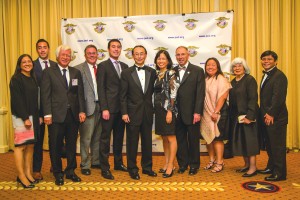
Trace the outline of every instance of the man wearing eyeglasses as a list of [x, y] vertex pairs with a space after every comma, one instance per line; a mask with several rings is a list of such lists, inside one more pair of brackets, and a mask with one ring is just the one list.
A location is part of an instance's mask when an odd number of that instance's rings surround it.
[[80, 138], [80, 146], [81, 164], [80, 163], [81, 170], [82, 175], [90, 175], [91, 173], [90, 168], [96, 166], [100, 165], [99, 155], [101, 127], [100, 122], [100, 118], [101, 114], [99, 101], [98, 96], [97, 83], [96, 79], [97, 71], [97, 47], [91, 44], [85, 47], [84, 54], [86, 61], [76, 66], [75, 66], [81, 73], [83, 81], [85, 105], [86, 111], [86, 118], [85, 122], [81, 124], [79, 128]]
[[154, 91], [154, 83], [156, 78], [156, 74], [155, 70], [144, 64], [147, 56], [147, 51], [143, 46], [139, 45], [133, 48], [132, 53], [135, 63], [133, 66], [125, 70], [121, 73], [121, 108], [122, 118], [126, 125], [126, 140], [127, 162], [128, 171], [131, 178], [138, 181], [140, 178], [138, 171], [139, 170], [136, 163], [139, 135], [141, 135], [141, 139], [142, 159], [141, 158], [142, 173], [154, 177], [158, 175], [152, 170], [152, 132], [153, 114], [154, 110], [152, 102], [152, 95]]

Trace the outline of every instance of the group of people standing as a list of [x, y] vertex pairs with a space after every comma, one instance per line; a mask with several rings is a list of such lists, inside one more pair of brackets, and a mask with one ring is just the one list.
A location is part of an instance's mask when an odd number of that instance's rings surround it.
[[[231, 82], [223, 75], [219, 61], [215, 58], [207, 59], [204, 69], [189, 62], [189, 50], [182, 45], [177, 48], [175, 54], [178, 65], [174, 67], [169, 53], [164, 50], [157, 51], [154, 61], [157, 70], [145, 65], [147, 51], [144, 46], [138, 45], [131, 50], [135, 64], [131, 67], [118, 60], [123, 46], [119, 40], [113, 39], [108, 42], [109, 59], [97, 65], [97, 46], [87, 45], [84, 51], [85, 61], [74, 67], [69, 66], [74, 52], [68, 45], [61, 45], [56, 50], [56, 63], [48, 59], [49, 43], [42, 38], [35, 44], [39, 58], [33, 61], [30, 55], [24, 54], [19, 57], [15, 73], [10, 84], [12, 114], [24, 121], [24, 125], [29, 128], [34, 127], [35, 137], [15, 146], [14, 152], [18, 174], [17, 181], [25, 188], [31, 188], [43, 178], [41, 171], [43, 157], [42, 150], [46, 123], [49, 131], [49, 146], [52, 169], [56, 185], [64, 185], [64, 176], [74, 182], [80, 182], [81, 178], [76, 175], [76, 145], [78, 130], [80, 135], [81, 174], [91, 175], [91, 168], [101, 169], [102, 178], [113, 180], [114, 177], [110, 170], [109, 157], [111, 132], [113, 136], [114, 169], [129, 173], [130, 178], [140, 180], [137, 156], [139, 137], [141, 138], [142, 157], [141, 161], [142, 173], [154, 177], [158, 174], [153, 170], [152, 153], [152, 131], [153, 117], [155, 113], [155, 133], [162, 136], [165, 159], [165, 164], [158, 170], [164, 178], [173, 177], [176, 157], [179, 166], [178, 173], [182, 174], [189, 168], [189, 175], [197, 175], [200, 165], [199, 141], [201, 136], [206, 140], [210, 161], [204, 168], [215, 173], [223, 170], [224, 166], [223, 156], [224, 142], [229, 136], [234, 155], [244, 156], [245, 166], [236, 172], [245, 172], [244, 177], [256, 176], [256, 156], [259, 152], [259, 140], [258, 125], [261, 124], [266, 141], [269, 158], [267, 168], [259, 172], [272, 175], [265, 180], [274, 181], [286, 179], [285, 142], [287, 123], [287, 111], [285, 103], [287, 87], [287, 78], [276, 66], [277, 56], [274, 51], [265, 51], [260, 58], [265, 72], [261, 85], [260, 113], [258, 107], [257, 83], [250, 74], [250, 70], [243, 58], [235, 58], [231, 65], [231, 73], [236, 76]], [[126, 127], [126, 143], [127, 167], [123, 164], [122, 153], [125, 125]], [[66, 150], [67, 166], [62, 170], [62, 149], [64, 145]], [[32, 122], [28, 117], [33, 115]]]

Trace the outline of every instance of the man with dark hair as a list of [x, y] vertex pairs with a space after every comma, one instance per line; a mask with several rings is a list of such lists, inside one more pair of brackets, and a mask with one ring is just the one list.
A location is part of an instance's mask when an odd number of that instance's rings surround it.
[[122, 152], [124, 133], [125, 125], [122, 120], [122, 116], [120, 110], [120, 75], [122, 71], [128, 68], [128, 65], [124, 63], [119, 61], [119, 57], [121, 53], [122, 47], [121, 43], [118, 39], [113, 39], [108, 42], [108, 50], [110, 58], [107, 60], [100, 63], [98, 67], [100, 72], [97, 75], [98, 88], [98, 92], [102, 114], [101, 125], [102, 123], [102, 130], [100, 140], [100, 156], [101, 174], [104, 178], [109, 179], [114, 179], [114, 178], [110, 171], [109, 159], [110, 143], [111, 133], [113, 130], [113, 143], [114, 165], [114, 170], [127, 171], [127, 167], [123, 164], [122, 157]]
[[272, 51], [268, 50], [261, 54], [261, 63], [264, 70], [264, 75], [261, 82], [260, 99], [260, 122], [263, 135], [266, 142], [266, 146], [268, 155], [268, 160], [267, 167], [263, 170], [258, 170], [258, 173], [265, 174], [272, 174], [264, 179], [267, 181], [277, 181], [286, 180], [287, 173], [286, 162], [286, 139], [288, 119], [288, 113], [286, 105], [286, 101], [287, 89], [288, 82], [287, 78], [283, 72], [277, 68], [277, 61], [278, 57], [276, 53]]
[[[34, 69], [35, 75], [39, 86], [40, 88], [42, 75], [43, 70], [49, 67], [55, 66], [56, 64], [55, 62], [49, 59], [49, 49], [50, 51], [49, 43], [44, 39], [39, 39], [36, 43], [36, 50], [38, 54], [39, 57], [33, 62], [34, 66], [33, 71]], [[40, 134], [38, 135], [37, 142], [36, 142], [34, 147], [33, 162], [33, 177], [37, 180], [43, 180], [43, 177], [41, 173], [43, 158], [43, 145], [45, 129], [45, 125], [43, 122], [43, 110], [41, 105], [40, 108]]]
[[81, 73], [83, 81], [84, 93], [84, 100], [86, 111], [86, 120], [80, 125], [79, 130], [80, 134], [80, 138], [81, 172], [84, 175], [90, 175], [91, 173], [90, 166], [95, 167], [100, 165], [99, 153], [101, 128], [100, 120], [101, 114], [98, 93], [96, 77], [98, 71], [96, 62], [98, 57], [97, 54], [97, 50], [96, 46], [92, 45], [87, 45], [84, 51], [84, 54], [86, 61], [76, 66], [75, 66]]
[[145, 61], [147, 56], [147, 51], [143, 46], [139, 45], [133, 48], [132, 53], [135, 63], [133, 66], [123, 71], [121, 75], [121, 108], [122, 118], [126, 125], [126, 141], [127, 163], [129, 174], [132, 179], [139, 180], [140, 178], [136, 161], [138, 147], [139, 135], [141, 135], [141, 141], [142, 157], [141, 161], [142, 169], [142, 173], [154, 177], [158, 175], [152, 170], [152, 132], [153, 114], [154, 110], [152, 102], [152, 95], [154, 91], [154, 84], [156, 77], [156, 71], [148, 66], [145, 65]]

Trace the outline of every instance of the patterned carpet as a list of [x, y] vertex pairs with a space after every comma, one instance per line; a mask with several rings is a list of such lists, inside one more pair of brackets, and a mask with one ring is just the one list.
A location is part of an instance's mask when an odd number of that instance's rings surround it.
[[[88, 176], [81, 175], [79, 168], [75, 171], [83, 180], [79, 183], [74, 183], [66, 180], [65, 185], [59, 187], [54, 184], [54, 179], [52, 175], [49, 171], [50, 167], [49, 152], [45, 150], [44, 155], [45, 159], [42, 172], [44, 177], [44, 181], [40, 182], [33, 190], [26, 190], [16, 185], [16, 174], [13, 153], [11, 152], [0, 155], [1, 168], [0, 173], [0, 199], [86, 199], [98, 199], [107, 198], [115, 200], [132, 199], [154, 200], [163, 199], [247, 199], [298, 199], [300, 195], [300, 175], [299, 171], [300, 161], [300, 153], [291, 152], [287, 154], [288, 172], [288, 176], [286, 181], [275, 182], [269, 183], [264, 181], [264, 175], [258, 175], [251, 178], [245, 178], [241, 177], [242, 174], [236, 173], [235, 169], [239, 168], [243, 163], [242, 157], [236, 157], [225, 160], [225, 166], [224, 171], [217, 173], [212, 173], [203, 169], [203, 167], [208, 161], [208, 156], [205, 155], [201, 156], [201, 168], [198, 174], [194, 176], [189, 176], [187, 172], [180, 174], [175, 173], [173, 177], [166, 179], [162, 178], [160, 174], [154, 178], [140, 173], [141, 177], [139, 181], [132, 180], [127, 173], [111, 170], [116, 180], [110, 181], [102, 178], [98, 169], [92, 169], [92, 175]], [[162, 155], [154, 155], [153, 159], [154, 165], [153, 169], [157, 172], [162, 165], [164, 160]], [[265, 167], [267, 156], [263, 150], [257, 158], [257, 166], [261, 169]], [[77, 162], [80, 163], [80, 156], [77, 156]], [[140, 155], [137, 162], [140, 163]], [[112, 163], [112, 156], [109, 161]]]

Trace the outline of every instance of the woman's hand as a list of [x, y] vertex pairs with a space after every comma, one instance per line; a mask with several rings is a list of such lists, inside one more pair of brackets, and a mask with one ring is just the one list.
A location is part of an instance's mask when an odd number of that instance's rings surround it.
[[166, 119], [166, 123], [169, 124], [172, 122], [172, 112], [168, 110], [167, 112]]
[[26, 128], [26, 129], [30, 129], [32, 125], [31, 121], [28, 119], [27, 118], [24, 122], [24, 124]]
[[212, 113], [211, 118], [211, 119], [213, 122], [217, 122], [219, 115], [220, 114]]

